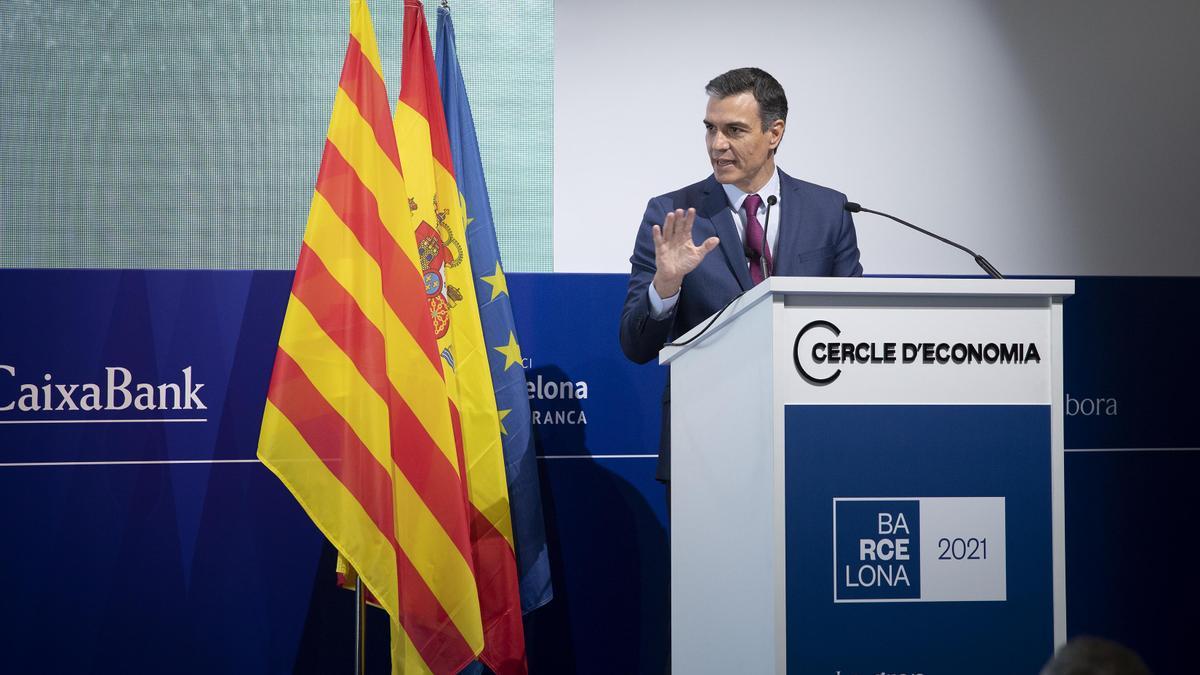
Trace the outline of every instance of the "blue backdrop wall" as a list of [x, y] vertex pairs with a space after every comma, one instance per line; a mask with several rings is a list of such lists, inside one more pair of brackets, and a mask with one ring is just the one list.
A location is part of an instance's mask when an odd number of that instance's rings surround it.
[[[259, 422], [291, 273], [280, 271], [144, 271], [0, 270], [0, 317], [0, 576], [7, 581], [0, 645], [6, 672], [330, 673], [348, 670], [352, 657], [352, 595], [333, 586], [334, 554], [280, 483], [254, 459]], [[653, 480], [662, 369], [627, 363], [617, 346], [616, 327], [625, 287], [624, 275], [512, 274], [510, 281], [534, 413], [556, 599], [527, 618], [530, 663], [534, 673], [661, 673], [666, 661], [668, 537], [663, 488]], [[1200, 473], [1200, 433], [1194, 423], [1200, 365], [1187, 353], [1200, 324], [1191, 307], [1200, 279], [1083, 278], [1066, 306], [1068, 630], [1120, 639], [1140, 652], [1158, 674], [1191, 672], [1187, 633], [1200, 593], [1186, 578], [1200, 545], [1189, 535], [1191, 487]], [[370, 620], [370, 672], [387, 672], [386, 622], [378, 614]], [[136, 398], [139, 383], [155, 384], [154, 397]]]

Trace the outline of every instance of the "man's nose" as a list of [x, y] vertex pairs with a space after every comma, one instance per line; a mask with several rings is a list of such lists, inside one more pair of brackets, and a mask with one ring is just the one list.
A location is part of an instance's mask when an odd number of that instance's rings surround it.
[[712, 146], [714, 150], [723, 150], [728, 149], [729, 145], [728, 137], [718, 131], [714, 136]]

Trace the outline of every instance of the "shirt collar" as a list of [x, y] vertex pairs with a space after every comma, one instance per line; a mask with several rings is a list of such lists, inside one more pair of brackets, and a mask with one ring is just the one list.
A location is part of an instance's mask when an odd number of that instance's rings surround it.
[[[777, 166], [767, 183], [758, 192], [764, 203], [765, 204], [770, 196], [775, 196], [777, 201], [780, 199], [779, 188], [779, 172]], [[743, 203], [748, 194], [731, 184], [721, 184], [728, 198], [730, 204], [735, 212], [741, 211]]]

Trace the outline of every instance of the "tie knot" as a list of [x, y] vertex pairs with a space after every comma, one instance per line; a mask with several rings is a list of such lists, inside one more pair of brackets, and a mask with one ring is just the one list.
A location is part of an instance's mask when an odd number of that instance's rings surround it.
[[758, 209], [762, 206], [762, 198], [757, 194], [750, 194], [745, 199], [743, 204], [749, 218], [756, 218]]

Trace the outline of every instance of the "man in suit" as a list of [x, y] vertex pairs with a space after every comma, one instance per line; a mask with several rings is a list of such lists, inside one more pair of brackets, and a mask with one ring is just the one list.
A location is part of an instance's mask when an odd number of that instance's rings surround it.
[[[726, 305], [732, 299], [768, 276], [860, 276], [862, 272], [854, 227], [842, 193], [790, 177], [776, 168], [775, 155], [784, 135], [787, 111], [786, 93], [774, 78], [758, 68], [739, 68], [715, 77], [705, 88], [710, 97], [705, 112], [706, 143], [713, 173], [705, 180], [649, 200], [631, 258], [631, 276], [620, 325], [620, 340], [625, 356], [640, 364], [654, 359], [662, 347]], [[670, 481], [669, 384], [663, 396], [662, 433], [656, 478], [666, 483]]]

